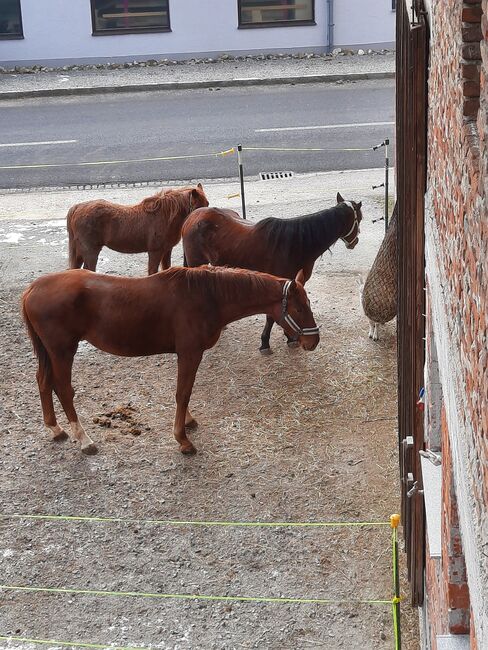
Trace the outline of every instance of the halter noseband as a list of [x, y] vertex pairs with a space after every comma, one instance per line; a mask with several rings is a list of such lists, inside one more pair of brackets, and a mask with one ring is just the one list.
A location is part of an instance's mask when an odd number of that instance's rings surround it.
[[[354, 243], [359, 239], [358, 234], [359, 236], [359, 222], [357, 213], [355, 208], [351, 201], [344, 201], [344, 203], [352, 208], [354, 215], [354, 220], [351, 228], [347, 234], [340, 238], [345, 242], [347, 248], [351, 248]], [[356, 234], [354, 238], [350, 242], [347, 238], [356, 230]]]
[[315, 335], [319, 333], [319, 326], [305, 328], [301, 328], [296, 322], [290, 315], [287, 310], [288, 306], [288, 294], [292, 281], [288, 279], [283, 286], [282, 301], [282, 316], [281, 320], [286, 322], [293, 331], [300, 336], [310, 336]]

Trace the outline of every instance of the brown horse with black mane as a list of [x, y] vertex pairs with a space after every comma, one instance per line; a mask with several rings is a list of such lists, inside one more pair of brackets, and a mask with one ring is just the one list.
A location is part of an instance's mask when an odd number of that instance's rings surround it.
[[[289, 219], [267, 218], [255, 224], [243, 220], [233, 211], [214, 208], [204, 208], [195, 210], [185, 223], [182, 230], [183, 244], [186, 263], [190, 266], [198, 266], [205, 263], [222, 266], [226, 265], [260, 271], [287, 278], [297, 278], [303, 285], [310, 278], [316, 260], [341, 237], [348, 249], [354, 248], [358, 242], [362, 217], [362, 202], [346, 201], [337, 193], [337, 206], [311, 214]], [[269, 341], [274, 319], [269, 314], [261, 338], [261, 352], [266, 353], [270, 351]], [[289, 344], [294, 342], [289, 337]]]
[[69, 268], [79, 268], [83, 265], [85, 269], [95, 271], [100, 251], [104, 245], [121, 253], [149, 253], [148, 274], [156, 273], [160, 265], [163, 270], [171, 267], [171, 251], [181, 238], [181, 229], [185, 219], [194, 209], [210, 205], [200, 183], [196, 187], [166, 190], [146, 198], [137, 205], [127, 206], [103, 200], [95, 200], [74, 205], [68, 212], [67, 225], [69, 240]]
[[173, 431], [183, 453], [190, 454], [196, 451], [184, 430], [197, 425], [188, 408], [196, 374], [204, 352], [215, 345], [224, 326], [233, 321], [259, 313], [269, 314], [290, 335], [297, 335], [303, 349], [313, 350], [319, 342], [319, 335], [304, 288], [301, 283], [247, 270], [202, 267], [196, 269], [174, 268], [144, 278], [129, 278], [98, 274], [84, 270], [73, 270], [47, 275], [34, 281], [24, 293], [22, 300], [23, 315], [39, 364], [37, 378], [45, 423], [55, 440], [68, 437], [56, 421], [53, 402], [53, 390], [58, 397], [69, 421], [71, 439], [81, 442], [81, 450], [88, 454], [96, 452], [96, 447], [81, 425], [73, 404], [74, 392], [71, 379], [73, 359], [80, 341], [85, 340], [101, 350], [120, 356], [144, 356], [165, 353], [177, 353], [178, 369], [176, 400], [177, 405]]

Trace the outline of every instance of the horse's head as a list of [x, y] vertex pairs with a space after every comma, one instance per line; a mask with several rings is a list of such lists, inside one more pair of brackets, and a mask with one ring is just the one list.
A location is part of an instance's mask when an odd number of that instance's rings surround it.
[[287, 280], [283, 286], [281, 309], [281, 315], [278, 321], [286, 334], [293, 338], [298, 337], [298, 341], [301, 347], [307, 351], [314, 350], [317, 346], [320, 340], [319, 333], [319, 329], [316, 324], [310, 306], [310, 302], [302, 284], [295, 280]]
[[204, 207], [208, 207], [209, 203], [204, 191], [201, 182], [196, 187], [191, 189], [189, 206], [190, 208], [190, 212], [199, 208]]
[[362, 211], [361, 213], [362, 202], [357, 203], [353, 201], [345, 201], [339, 192], [337, 194], [337, 204], [345, 204], [349, 209], [348, 219], [346, 219], [344, 226], [344, 234], [340, 236], [348, 249], [353, 249], [357, 244], [359, 240], [360, 227], [360, 223], [362, 220]]

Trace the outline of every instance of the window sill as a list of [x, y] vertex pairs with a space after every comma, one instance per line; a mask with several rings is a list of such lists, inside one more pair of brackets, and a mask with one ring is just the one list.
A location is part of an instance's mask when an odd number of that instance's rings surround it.
[[434, 466], [428, 458], [421, 457], [422, 477], [426, 518], [426, 528], [429, 554], [431, 558], [441, 558], [441, 530], [442, 512], [441, 508], [442, 492], [442, 465]]
[[470, 646], [470, 639], [468, 635], [436, 635], [437, 649], [440, 650], [469, 650]]
[[0, 34], [0, 40], [23, 40], [24, 38], [23, 34]]
[[288, 22], [278, 22], [242, 24], [238, 24], [238, 29], [249, 29], [272, 28], [283, 28], [303, 26], [315, 26], [318, 24], [314, 21], [292, 21]]
[[146, 28], [124, 29], [119, 29], [115, 28], [112, 29], [93, 31], [91, 35], [96, 37], [103, 36], [122, 35], [131, 34], [156, 33], [168, 33], [172, 31], [171, 28]]

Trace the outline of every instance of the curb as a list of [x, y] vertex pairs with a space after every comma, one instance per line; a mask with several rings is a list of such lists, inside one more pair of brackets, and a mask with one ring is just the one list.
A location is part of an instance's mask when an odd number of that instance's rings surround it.
[[370, 72], [364, 73], [309, 75], [292, 77], [252, 78], [241, 78], [218, 80], [183, 82], [173, 82], [130, 84], [118, 86], [101, 86], [66, 88], [58, 88], [20, 91], [0, 91], [0, 100], [21, 99], [36, 97], [67, 96], [79, 96], [97, 94], [126, 93], [135, 92], [162, 91], [235, 87], [285, 85], [291, 85], [311, 83], [331, 83], [341, 81], [345, 83], [364, 80], [385, 79], [395, 79], [395, 72]]

